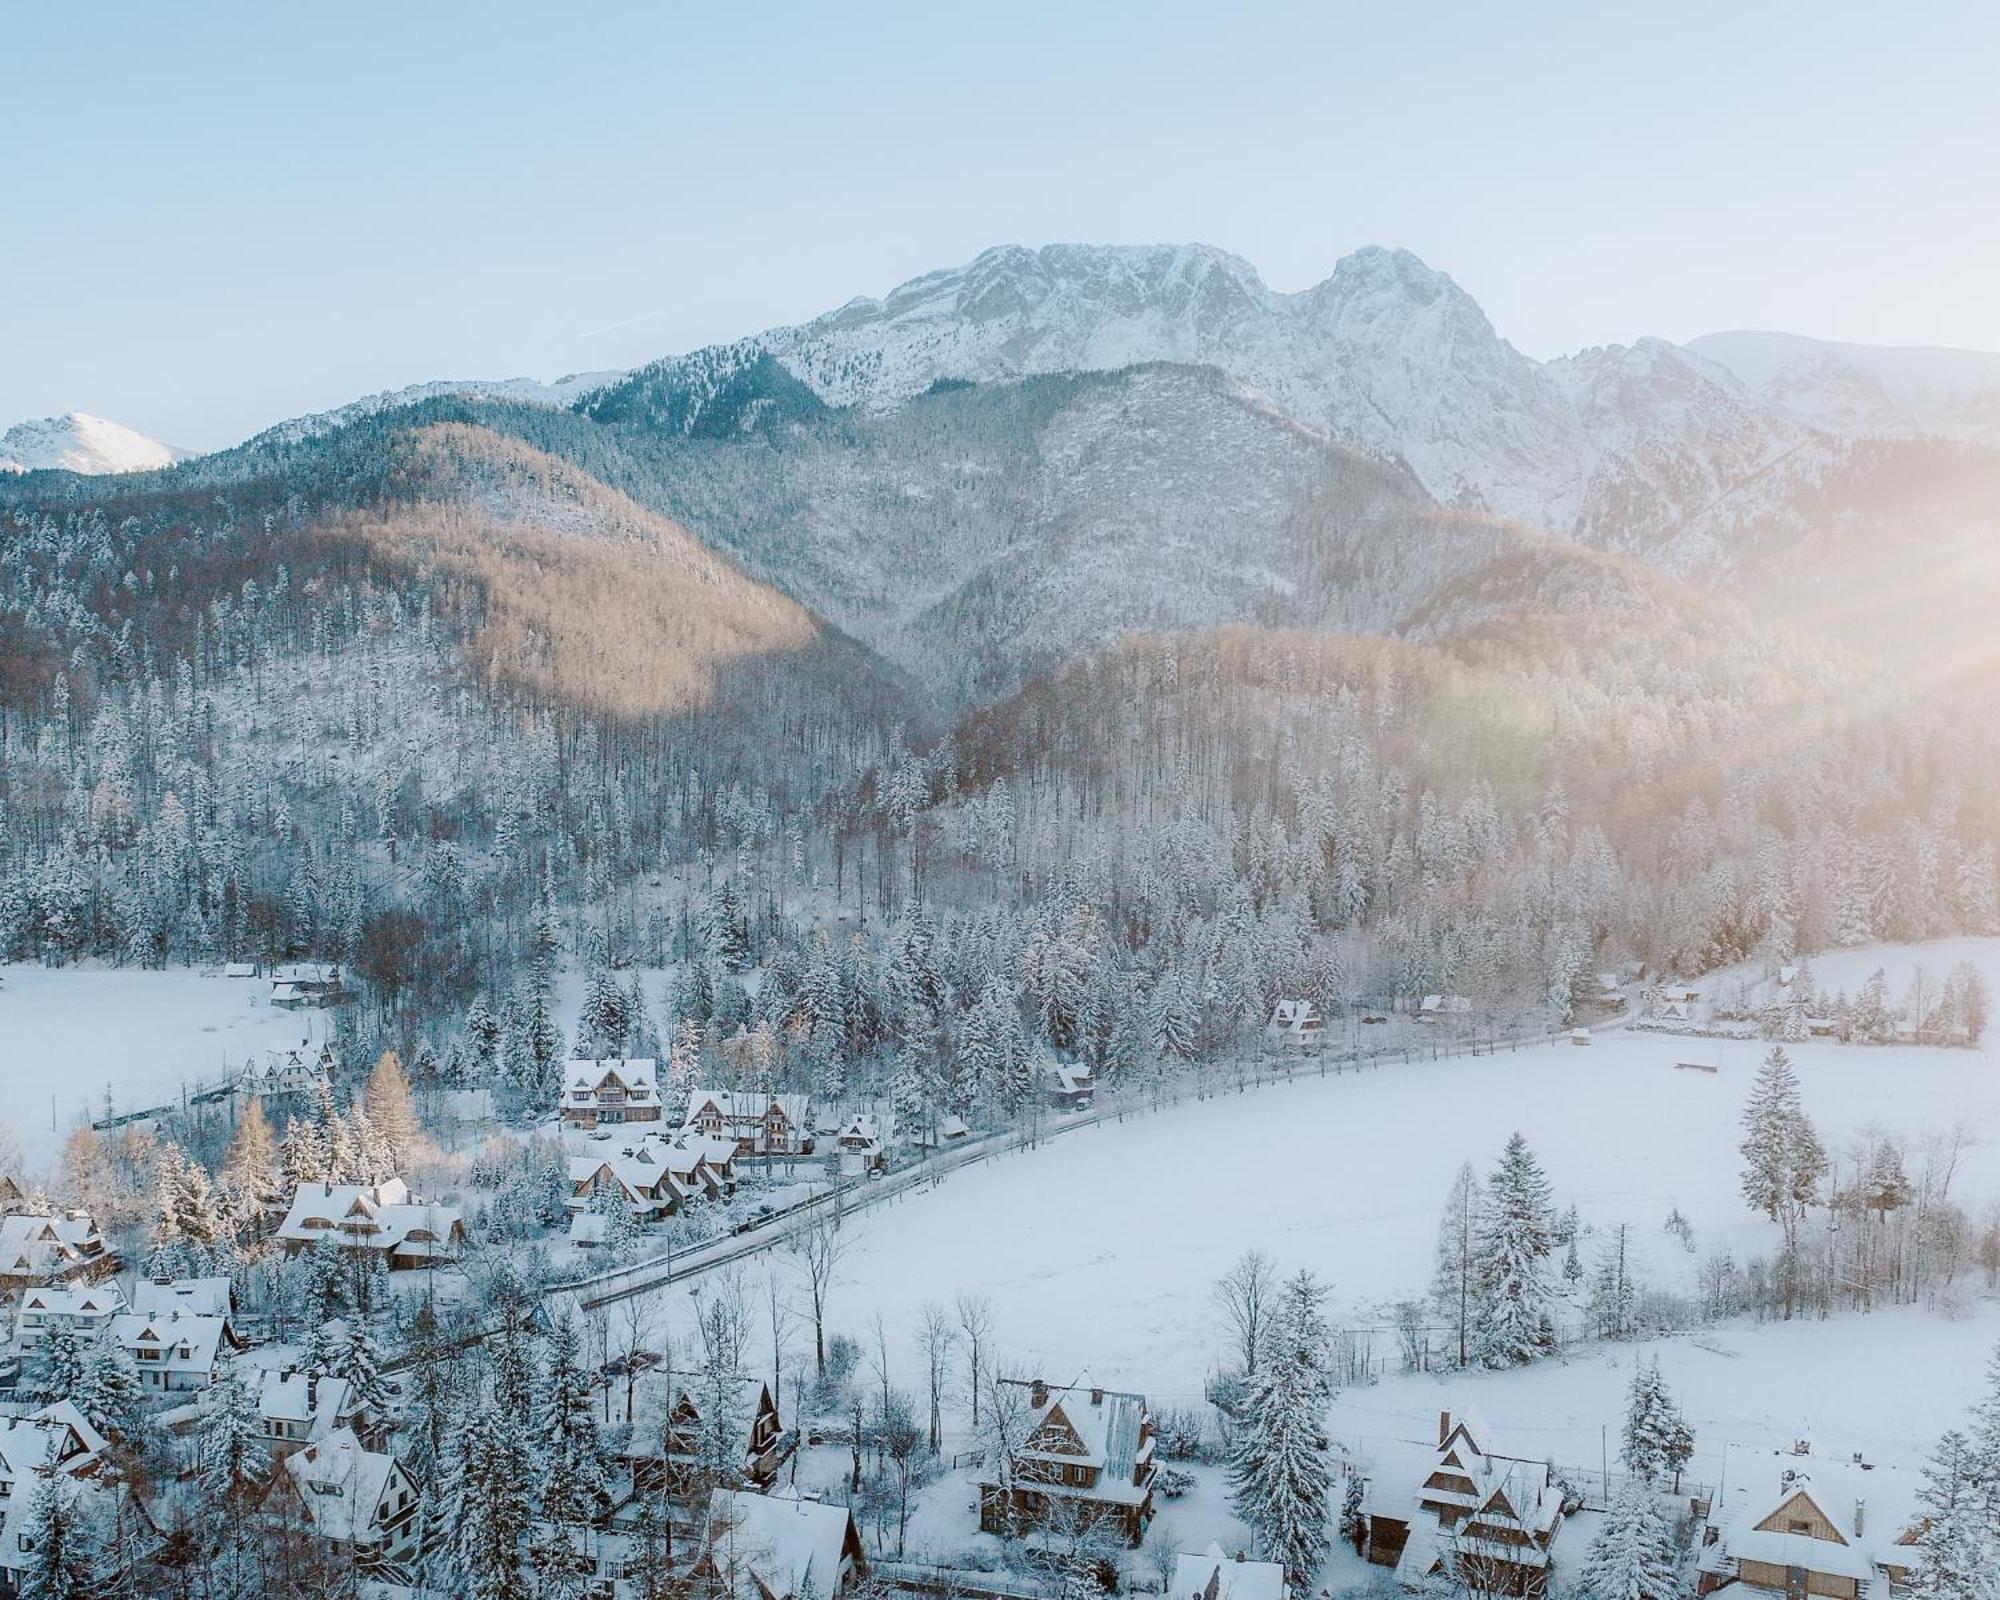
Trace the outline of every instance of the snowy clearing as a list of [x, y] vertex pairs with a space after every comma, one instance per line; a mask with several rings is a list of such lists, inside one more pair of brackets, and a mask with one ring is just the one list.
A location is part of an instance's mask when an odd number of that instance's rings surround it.
[[[1739, 1114], [1766, 1045], [1610, 1030], [1583, 1048], [1564, 1041], [1486, 1057], [1385, 1066], [1210, 1097], [1067, 1134], [1036, 1150], [976, 1165], [858, 1217], [830, 1300], [829, 1326], [861, 1334], [878, 1310], [915, 1371], [911, 1334], [923, 1302], [982, 1292], [993, 1301], [996, 1350], [1017, 1369], [1144, 1390], [1158, 1407], [1198, 1403], [1221, 1340], [1210, 1286], [1246, 1248], [1263, 1248], [1286, 1270], [1307, 1266], [1333, 1285], [1336, 1323], [1380, 1326], [1385, 1305], [1426, 1292], [1441, 1204], [1461, 1160], [1486, 1171], [1512, 1129], [1524, 1129], [1552, 1179], [1558, 1207], [1575, 1201], [1586, 1228], [1584, 1262], [1605, 1227], [1629, 1222], [1645, 1279], [1685, 1288], [1702, 1253], [1722, 1243], [1740, 1259], [1772, 1250], [1776, 1231], [1738, 1197]], [[1475, 1401], [1498, 1427], [1521, 1426], [1527, 1445], [1583, 1466], [1597, 1461], [1599, 1424], [1616, 1419], [1635, 1351], [1656, 1349], [1708, 1443], [1781, 1437], [1838, 1405], [1840, 1446], [1917, 1458], [1973, 1397], [2000, 1318], [1976, 1274], [1961, 1282], [1968, 1308], [1957, 1318], [1916, 1310], [1704, 1331], [1647, 1345], [1582, 1345], [1572, 1358], [1508, 1374], [1398, 1377], [1346, 1393], [1333, 1425], [1348, 1441], [1424, 1437], [1440, 1406]], [[1951, 1129], [1963, 1140], [1950, 1193], [1975, 1214], [2000, 1195], [2000, 1078], [1991, 1041], [1980, 1051], [1808, 1043], [1789, 1047], [1812, 1116], [1837, 1164], [1865, 1131], [1907, 1139], [1913, 1172]], [[1990, 973], [2000, 966], [2000, 941], [1968, 941], [1916, 951], [1846, 952], [1857, 969], [1974, 959]], [[1676, 1206], [1695, 1229], [1692, 1254], [1662, 1228]], [[1715, 1066], [1714, 1074], [1678, 1067], [1686, 1059]]]
[[323, 1036], [325, 1014], [287, 1011], [269, 1005], [270, 982], [262, 978], [223, 978], [218, 969], [143, 970], [80, 966], [52, 969], [30, 964], [0, 965], [0, 1112], [19, 1139], [30, 1171], [44, 1172], [59, 1159], [68, 1132], [82, 1120], [101, 1115], [107, 1090], [118, 1112], [176, 1100], [183, 1088], [210, 1084], [272, 1045]]

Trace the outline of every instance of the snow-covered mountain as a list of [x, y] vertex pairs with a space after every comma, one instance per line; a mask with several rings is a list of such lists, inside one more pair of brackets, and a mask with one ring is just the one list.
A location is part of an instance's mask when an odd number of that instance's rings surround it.
[[601, 420], [639, 421], [681, 433], [703, 433], [710, 406], [759, 362], [775, 362], [825, 404], [889, 410], [938, 383], [999, 383], [1037, 374], [1111, 369], [1148, 362], [1213, 365], [1257, 389], [1292, 416], [1378, 458], [1403, 461], [1441, 504], [1483, 509], [1596, 542], [1637, 549], [1741, 478], [1783, 459], [1805, 436], [1797, 420], [1755, 396], [1727, 367], [1653, 340], [1542, 365], [1509, 345], [1463, 288], [1406, 251], [1370, 247], [1343, 258], [1324, 282], [1297, 294], [1272, 291], [1246, 261], [1210, 246], [1062, 246], [990, 249], [964, 267], [923, 275], [877, 300], [861, 298], [810, 322], [654, 364], [601, 391], [583, 407]]
[[190, 454], [113, 422], [75, 410], [62, 416], [22, 422], [0, 434], [0, 472], [59, 470], [92, 475], [122, 473], [162, 468], [188, 458]]
[[1928, 435], [2000, 447], [2000, 354], [1939, 347], [1894, 347], [1825, 341], [1781, 332], [1731, 331], [1691, 340], [1689, 348], [1725, 367], [1772, 404], [1813, 427], [1849, 435]]
[[443, 397], [457, 396], [473, 399], [561, 408], [573, 406], [627, 375], [620, 369], [571, 374], [549, 381], [520, 377], [497, 380], [435, 380], [379, 392], [330, 410], [287, 420], [253, 437], [251, 444], [293, 444], [328, 432], [362, 418]]

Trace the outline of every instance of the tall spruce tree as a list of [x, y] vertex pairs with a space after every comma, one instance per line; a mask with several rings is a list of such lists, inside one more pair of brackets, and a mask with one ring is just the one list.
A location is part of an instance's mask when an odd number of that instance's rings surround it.
[[1677, 1558], [1670, 1532], [1654, 1505], [1654, 1494], [1642, 1479], [1629, 1480], [1614, 1497], [1598, 1533], [1580, 1565], [1573, 1594], [1591, 1600], [1678, 1600], [1685, 1593], [1679, 1581]]
[[2000, 1600], [2000, 1511], [1979, 1474], [1971, 1444], [1962, 1432], [1947, 1431], [1925, 1468], [1919, 1498], [1924, 1511], [1916, 1544], [1917, 1559], [1906, 1591], [1912, 1600]]
[[1480, 1364], [1494, 1368], [1527, 1363], [1553, 1351], [1556, 1341], [1548, 1262], [1552, 1247], [1551, 1187], [1524, 1137], [1518, 1131], [1510, 1138], [1500, 1162], [1489, 1178], [1477, 1230], [1480, 1318], [1476, 1349]]
[[1746, 1203], [1781, 1226], [1785, 1250], [1781, 1267], [1786, 1317], [1793, 1315], [1797, 1296], [1799, 1230], [1807, 1210], [1814, 1202], [1827, 1171], [1827, 1159], [1813, 1126], [1803, 1109], [1797, 1080], [1783, 1046], [1774, 1046], [1761, 1066], [1745, 1108], [1741, 1189]]
[[1242, 1415], [1229, 1465], [1235, 1509], [1256, 1534], [1265, 1556], [1281, 1565], [1295, 1588], [1308, 1586], [1327, 1553], [1331, 1484], [1324, 1420], [1327, 1379], [1319, 1365], [1325, 1340], [1323, 1326], [1315, 1327], [1317, 1298], [1292, 1291], [1293, 1279], [1281, 1301], [1281, 1313]]
[[1627, 1413], [1621, 1437], [1621, 1460], [1631, 1474], [1650, 1485], [1670, 1476], [1677, 1491], [1680, 1474], [1692, 1454], [1693, 1434], [1665, 1382], [1657, 1359], [1637, 1366], [1629, 1389]]

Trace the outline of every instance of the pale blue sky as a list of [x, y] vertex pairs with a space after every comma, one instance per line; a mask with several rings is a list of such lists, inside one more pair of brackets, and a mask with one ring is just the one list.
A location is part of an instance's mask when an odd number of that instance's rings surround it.
[[532, 375], [623, 365], [803, 317], [1002, 242], [1207, 240], [1249, 257], [1276, 288], [1303, 288], [1366, 242], [1407, 246], [1460, 280], [1513, 342], [1539, 357], [1595, 343], [1753, 326], [1872, 341], [2000, 346], [2000, 9], [1987, 4], [1310, 4], [800, 5], [184, 3], [11, 5], [0, 13], [0, 422], [84, 408], [189, 447], [216, 448], [280, 418], [426, 378]]

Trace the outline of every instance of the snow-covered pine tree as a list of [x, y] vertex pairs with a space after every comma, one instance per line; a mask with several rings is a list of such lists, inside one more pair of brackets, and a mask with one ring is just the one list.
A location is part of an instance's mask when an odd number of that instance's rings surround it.
[[1924, 1470], [1919, 1500], [1923, 1508], [1915, 1565], [1906, 1591], [1911, 1600], [2000, 1600], [2000, 1508], [1990, 1496], [1975, 1464], [1972, 1444], [1960, 1431], [1946, 1432]]
[[1548, 1258], [1552, 1246], [1550, 1185], [1524, 1137], [1518, 1132], [1511, 1137], [1495, 1170], [1489, 1175], [1478, 1227], [1479, 1323], [1475, 1356], [1484, 1367], [1503, 1367], [1532, 1361], [1555, 1349], [1554, 1309], [1548, 1281]]
[[219, 1501], [234, 1501], [248, 1495], [264, 1482], [267, 1466], [259, 1401], [243, 1375], [231, 1369], [207, 1391], [198, 1436], [201, 1483], [205, 1491]]
[[1583, 1558], [1572, 1593], [1581, 1600], [1679, 1600], [1684, 1591], [1679, 1583], [1677, 1559], [1669, 1530], [1653, 1504], [1653, 1491], [1642, 1480], [1631, 1479], [1612, 1500], [1598, 1534]]
[[1693, 1434], [1666, 1384], [1657, 1358], [1636, 1368], [1628, 1394], [1628, 1408], [1621, 1439], [1621, 1461], [1632, 1475], [1652, 1485], [1670, 1476], [1677, 1492], [1680, 1474], [1692, 1454]]
[[378, 1420], [384, 1417], [391, 1401], [391, 1391], [384, 1373], [382, 1355], [365, 1317], [358, 1313], [345, 1319], [341, 1337], [332, 1353], [333, 1374], [349, 1382], [355, 1402]]
[[485, 1401], [475, 1408], [460, 1431], [454, 1453], [457, 1464], [450, 1505], [441, 1512], [452, 1532], [451, 1582], [445, 1592], [471, 1600], [525, 1600], [533, 1591], [523, 1571], [523, 1550], [536, 1502], [536, 1483], [525, 1430], [519, 1416], [506, 1413], [497, 1401]]
[[329, 1175], [329, 1154], [323, 1132], [315, 1121], [293, 1117], [288, 1119], [281, 1149], [280, 1166], [285, 1185], [293, 1190], [300, 1184], [325, 1180]]
[[1969, 1469], [1979, 1481], [1983, 1490], [2000, 1509], [2000, 1346], [1996, 1346], [1987, 1366], [1987, 1387], [1971, 1412]]
[[29, 1496], [21, 1529], [26, 1558], [15, 1574], [20, 1600], [86, 1600], [94, 1594], [98, 1547], [77, 1507], [71, 1480], [62, 1474], [38, 1474], [21, 1491]]
[[1789, 1318], [1795, 1306], [1798, 1232], [1806, 1210], [1815, 1202], [1828, 1162], [1815, 1130], [1803, 1109], [1796, 1077], [1783, 1047], [1774, 1045], [1761, 1066], [1745, 1108], [1741, 1188], [1745, 1202], [1783, 1228], [1785, 1313]]
[[124, 1437], [134, 1427], [142, 1397], [140, 1381], [130, 1360], [108, 1324], [95, 1337], [84, 1360], [82, 1371], [70, 1398], [93, 1427], [111, 1436]]
[[32, 1368], [32, 1379], [36, 1392], [52, 1402], [69, 1397], [77, 1387], [83, 1370], [85, 1353], [78, 1343], [73, 1325], [68, 1318], [58, 1318], [50, 1324], [35, 1352]]
[[594, 942], [578, 1024], [576, 1047], [578, 1055], [592, 1059], [625, 1056], [631, 1017], [627, 994], [619, 985], [605, 960], [602, 941], [599, 937]]
[[1367, 1536], [1367, 1520], [1364, 1514], [1366, 1494], [1366, 1480], [1359, 1471], [1349, 1471], [1346, 1476], [1338, 1526], [1339, 1536], [1360, 1554]]
[[[1294, 1327], [1288, 1314], [1270, 1332], [1269, 1354], [1260, 1364], [1257, 1381], [1243, 1410], [1229, 1465], [1236, 1513], [1253, 1529], [1266, 1556], [1281, 1565], [1296, 1589], [1308, 1586], [1326, 1554], [1331, 1484], [1325, 1427], [1325, 1376], [1314, 1370], [1312, 1350], [1316, 1337], [1310, 1329]], [[1284, 1310], [1291, 1313], [1297, 1304], [1287, 1295]]]
[[593, 1410], [591, 1381], [580, 1361], [580, 1338], [573, 1318], [566, 1313], [555, 1323], [543, 1391], [533, 1419], [539, 1470], [539, 1501], [543, 1517], [563, 1528], [587, 1526], [610, 1505], [606, 1458]]

